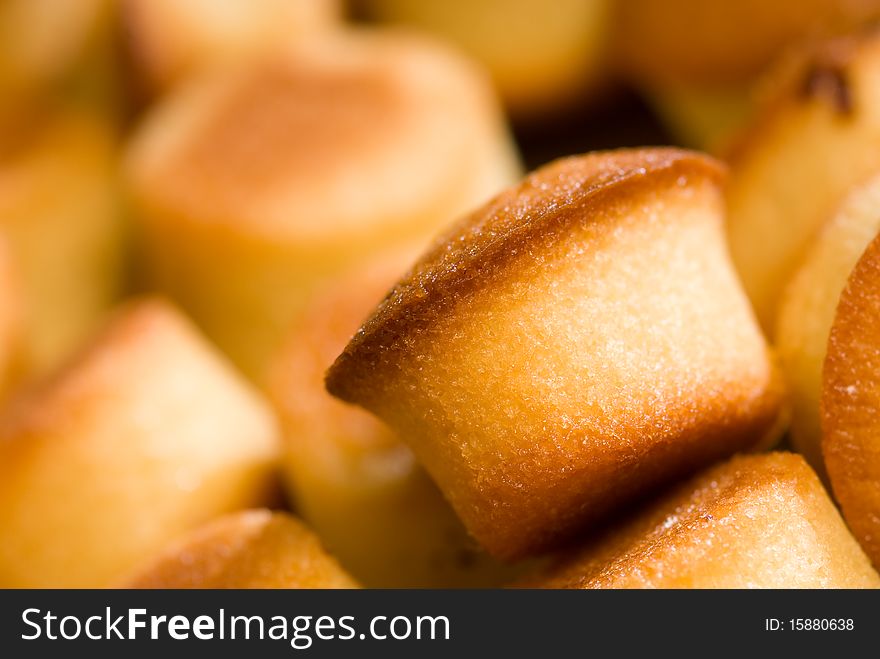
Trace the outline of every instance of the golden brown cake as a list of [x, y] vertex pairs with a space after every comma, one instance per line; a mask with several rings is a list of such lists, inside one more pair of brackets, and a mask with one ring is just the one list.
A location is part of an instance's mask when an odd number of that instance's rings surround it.
[[511, 579], [512, 569], [488, 558], [478, 548], [434, 484], [415, 459], [409, 448], [375, 417], [361, 409], [336, 400], [324, 390], [323, 374], [358, 328], [360, 322], [415, 259], [413, 249], [383, 255], [344, 274], [321, 288], [307, 306], [300, 321], [292, 327], [281, 354], [274, 360], [269, 390], [279, 412], [285, 437], [283, 471], [297, 511], [316, 530], [331, 552], [367, 587], [474, 587], [498, 585]]
[[825, 358], [830, 330], [841, 294], [850, 273], [867, 246], [880, 230], [880, 176], [876, 176], [849, 192], [841, 205], [814, 237], [794, 275], [782, 294], [775, 336], [782, 369], [786, 377], [792, 409], [791, 441], [796, 449], [805, 456], [820, 475], [826, 474], [821, 453], [821, 430], [819, 409], [822, 384], [822, 369]]
[[338, 22], [341, 12], [340, 0], [175, 0], [122, 0], [122, 14], [128, 51], [137, 73], [150, 91], [158, 92], [166, 90], [183, 79], [211, 67], [227, 65], [276, 44], [323, 32]]
[[201, 527], [180, 540], [123, 584], [125, 588], [146, 589], [283, 589], [356, 588], [356, 583], [323, 548], [317, 536], [291, 515], [263, 510], [251, 510], [225, 516]]
[[130, 304], [71, 362], [49, 379], [19, 398], [0, 419], [0, 587], [101, 587], [113, 583], [179, 535], [222, 513], [266, 503], [279, 449], [276, 423], [267, 405], [196, 332], [190, 323], [164, 302], [149, 300]]
[[722, 225], [721, 166], [709, 158], [673, 148], [605, 152], [561, 160], [542, 168], [465, 219], [440, 238], [375, 311], [328, 372], [327, 383], [332, 394], [373, 411], [411, 445], [474, 536], [494, 555], [511, 558], [549, 548], [647, 489], [762, 440], [774, 424], [780, 405], [779, 383], [763, 339], [728, 259]]
[[8, 123], [0, 122], [0, 230], [5, 234], [21, 284], [23, 301], [23, 367], [30, 373], [41, 373], [59, 363], [93, 330], [120, 291], [123, 275], [123, 229], [116, 178], [116, 146], [112, 132], [97, 116], [78, 111], [61, 111], [51, 114], [37, 112], [26, 118], [20, 117]]
[[186, 87], [148, 120], [129, 154], [129, 182], [137, 208], [150, 282], [177, 299], [246, 372], [262, 380], [268, 357], [276, 352], [282, 336], [315, 286], [376, 250], [425, 238], [512, 180], [518, 168], [494, 98], [485, 80], [465, 61], [433, 42], [396, 32], [364, 32], [306, 42], [273, 56]]
[[823, 439], [822, 446], [825, 462], [835, 496], [850, 527], [876, 567], [880, 567], [880, 238], [875, 238], [867, 248], [850, 275], [840, 299], [832, 326], [824, 368], [821, 401]]
[[849, 190], [880, 169], [880, 32], [873, 30], [822, 44], [771, 75], [776, 92], [756, 118], [732, 155], [731, 179], [727, 190], [731, 254], [763, 326], [768, 332], [774, 327], [782, 290], [796, 268], [816, 231], [831, 216]]
[[550, 110], [588, 92], [603, 78], [612, 4], [609, 0], [556, 0], [552, 6], [541, 0], [361, 0], [361, 4], [373, 18], [416, 27], [448, 40], [485, 65], [510, 109], [518, 115], [536, 115]]
[[590, 541], [584, 547], [566, 556], [548, 571], [524, 583], [527, 587], [588, 589], [605, 588], [880, 588], [880, 579], [851, 535], [818, 479], [801, 456], [784, 452], [735, 458], [706, 471]]

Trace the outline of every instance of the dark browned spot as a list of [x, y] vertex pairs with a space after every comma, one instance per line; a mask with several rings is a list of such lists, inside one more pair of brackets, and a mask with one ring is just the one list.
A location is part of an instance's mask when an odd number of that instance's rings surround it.
[[818, 53], [812, 64], [808, 67], [802, 83], [801, 94], [805, 99], [823, 99], [831, 104], [836, 111], [843, 115], [852, 115], [854, 108], [854, 101], [848, 71], [856, 45], [852, 39], [846, 38], [841, 38], [826, 45], [822, 52]]
[[845, 115], [851, 115], [853, 110], [853, 100], [845, 69], [840, 68], [812, 67], [805, 77], [802, 89], [802, 94], [806, 99], [820, 98], [828, 101], [838, 113]]

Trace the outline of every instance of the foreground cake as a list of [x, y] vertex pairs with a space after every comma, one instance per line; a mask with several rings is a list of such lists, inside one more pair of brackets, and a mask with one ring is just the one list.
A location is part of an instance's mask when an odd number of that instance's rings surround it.
[[731, 177], [727, 192], [731, 254], [762, 324], [769, 333], [773, 329], [783, 289], [802, 258], [814, 234], [836, 210], [849, 190], [880, 170], [880, 31], [872, 30], [820, 44], [779, 67], [764, 84], [775, 89], [731, 155]]
[[542, 168], [465, 219], [440, 238], [374, 312], [328, 372], [327, 385], [332, 394], [373, 411], [411, 445], [476, 539], [494, 555], [511, 558], [546, 549], [645, 491], [718, 458], [758, 444], [772, 429], [780, 407], [779, 383], [763, 339], [728, 259], [722, 228], [721, 166], [708, 158], [671, 148], [598, 153], [562, 160]]
[[268, 358], [277, 351], [284, 333], [315, 286], [376, 250], [422, 240], [511, 181], [517, 170], [516, 160], [488, 82], [466, 61], [433, 42], [396, 32], [362, 32], [317, 39], [185, 87], [151, 117], [136, 138], [128, 160], [129, 181], [139, 220], [148, 282], [176, 298], [246, 372], [261, 382]]
[[271, 490], [278, 449], [276, 425], [269, 409], [177, 312], [164, 303], [147, 300], [124, 308], [83, 352], [47, 381], [23, 395], [0, 419], [0, 587], [101, 587], [113, 583], [181, 534], [227, 511], [265, 504]]
[[543, 574], [525, 583], [528, 587], [549, 588], [880, 588], [880, 579], [849, 532], [818, 479], [801, 457], [784, 452], [740, 457], [706, 471], [622, 523], [605, 532]]
[[880, 230], [880, 176], [874, 176], [871, 180], [853, 189], [813, 239], [794, 275], [782, 294], [775, 335], [781, 365], [786, 378], [792, 410], [791, 442], [823, 477], [825, 470], [821, 452], [820, 398], [822, 386], [822, 373], [831, 327], [842, 291], [853, 268], [867, 246]]
[[832, 326], [824, 369], [821, 401], [823, 438], [822, 447], [826, 465], [835, 496], [849, 525], [876, 567], [880, 568], [880, 238], [875, 238], [861, 257], [849, 277], [840, 299]]
[[380, 255], [320, 288], [289, 332], [285, 347], [274, 361], [269, 389], [280, 415], [284, 432], [283, 472], [297, 511], [315, 529], [330, 550], [366, 587], [474, 587], [498, 585], [510, 580], [513, 571], [481, 553], [435, 485], [414, 458], [411, 450], [377, 419], [361, 409], [332, 398], [323, 387], [324, 372], [357, 329], [359, 324], [416, 257], [412, 250]]
[[188, 77], [215, 66], [225, 66], [279, 43], [320, 33], [335, 24], [341, 12], [340, 0], [188, 0], [123, 0], [121, 6], [127, 50], [136, 72], [148, 93], [163, 92]]
[[222, 517], [198, 529], [176, 543], [122, 584], [125, 588], [146, 589], [264, 589], [355, 588], [356, 583], [323, 548], [317, 537], [299, 521], [289, 515], [262, 510], [250, 510]]

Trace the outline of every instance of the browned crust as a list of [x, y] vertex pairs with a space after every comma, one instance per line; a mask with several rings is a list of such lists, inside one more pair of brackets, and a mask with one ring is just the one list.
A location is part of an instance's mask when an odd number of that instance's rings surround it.
[[845, 518], [876, 567], [880, 567], [880, 440], [880, 332], [880, 241], [879, 235], [868, 247], [851, 273], [840, 299], [830, 336], [824, 365], [821, 401], [821, 417], [823, 433], [822, 448], [827, 469], [834, 493], [840, 504]]
[[[587, 588], [606, 587], [618, 577], [628, 578], [633, 561], [644, 560], [646, 574], [652, 574], [651, 562], [658, 551], [681, 544], [692, 530], [700, 528], [701, 523], [740, 514], [738, 510], [750, 499], [772, 498], [779, 490], [795, 493], [806, 500], [813, 500], [825, 494], [816, 476], [800, 455], [781, 452], [767, 454], [736, 456], [729, 461], [708, 469], [676, 487], [647, 508], [596, 536], [584, 547], [570, 551], [561, 556], [547, 569], [520, 582], [517, 586], [528, 588]], [[657, 585], [663, 586], [662, 575]], [[689, 566], [698, 571], [699, 566]]]
[[643, 148], [600, 152], [558, 160], [530, 174], [519, 184], [501, 193], [481, 208], [459, 222], [437, 240], [380, 304], [328, 371], [325, 385], [334, 396], [356, 403], [352, 377], [363, 369], [372, 369], [376, 363], [375, 356], [410, 333], [431, 322], [442, 302], [483, 287], [499, 272], [509, 269], [519, 254], [548, 234], [556, 234], [585, 222], [601, 222], [607, 218], [601, 211], [623, 198], [663, 189], [671, 183], [689, 184], [693, 179], [708, 179], [720, 185], [726, 173], [723, 164], [709, 157], [690, 151], [672, 148]]

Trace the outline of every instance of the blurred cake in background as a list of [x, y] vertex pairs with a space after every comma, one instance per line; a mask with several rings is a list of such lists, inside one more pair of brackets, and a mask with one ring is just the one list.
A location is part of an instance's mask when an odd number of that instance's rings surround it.
[[116, 0], [4, 0], [0, 5], [0, 92], [5, 108], [0, 108], [0, 116], [10, 103], [40, 95], [57, 86], [71, 83], [71, 79], [86, 70], [91, 74], [96, 74], [108, 64], [108, 47], [113, 38], [113, 34]]
[[150, 96], [166, 91], [175, 84], [208, 68], [228, 65], [280, 43], [289, 43], [306, 36], [312, 36], [330, 28], [340, 22], [342, 11], [340, 0], [120, 0], [126, 50], [143, 91]]
[[786, 286], [824, 222], [834, 214], [848, 193], [880, 170], [880, 31], [869, 29], [807, 46], [768, 73], [764, 84], [774, 92], [765, 98], [729, 153], [730, 177], [726, 187], [728, 239], [733, 260], [763, 328], [771, 339]]
[[880, 2], [872, 0], [623, 0], [616, 3], [613, 61], [622, 75], [642, 88], [655, 102], [655, 106], [686, 146], [718, 150], [748, 115], [752, 106], [751, 92], [755, 79], [787, 49], [803, 40], [837, 34], [880, 17]]
[[287, 589], [352, 588], [357, 587], [355, 582], [324, 549], [319, 538], [293, 516], [261, 509], [244, 511], [221, 517], [199, 528], [171, 545], [122, 584], [125, 588], [146, 589], [172, 588], [176, 589], [283, 588]]
[[93, 328], [121, 292], [123, 286], [125, 229], [120, 206], [117, 170], [117, 137], [106, 116], [85, 110], [61, 107], [53, 110], [35, 110], [0, 123], [0, 229], [5, 235], [22, 290], [23, 338], [22, 366], [27, 373], [39, 374], [63, 359]]
[[103, 587], [111, 585], [184, 533], [226, 512], [272, 503], [278, 447], [277, 424], [267, 404], [174, 308], [156, 299], [129, 303], [64, 367], [14, 399], [0, 419], [0, 587]]
[[367, 16], [375, 20], [412, 26], [445, 39], [457, 45], [487, 68], [511, 112], [519, 117], [534, 118], [557, 109], [587, 94], [604, 80], [608, 37], [612, 5], [610, 0], [557, 0], [551, 3], [537, 0], [360, 0], [354, 4]]
[[395, 31], [364, 31], [311, 40], [187, 84], [149, 115], [133, 141], [127, 160], [128, 185], [134, 205], [148, 284], [174, 297], [247, 374], [261, 380], [266, 363], [314, 287], [328, 277], [386, 247], [427, 240], [443, 226], [517, 177], [520, 165], [488, 80], [467, 60], [434, 41]]

